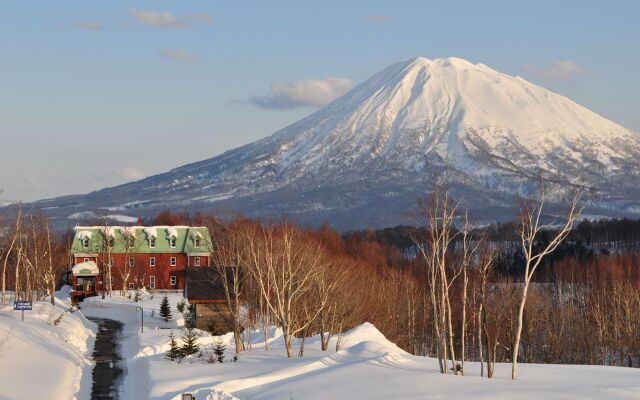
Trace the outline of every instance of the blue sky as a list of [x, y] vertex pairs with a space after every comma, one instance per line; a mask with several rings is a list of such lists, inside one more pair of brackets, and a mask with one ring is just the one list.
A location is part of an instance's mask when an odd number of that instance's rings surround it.
[[395, 61], [417, 56], [432, 58], [455, 56], [482, 63], [500, 71], [522, 77], [564, 95], [618, 123], [640, 133], [640, 1], [350, 1], [133, 1], [0, 1], [0, 189], [0, 198], [26, 201], [65, 194], [82, 193], [162, 172], [183, 164], [207, 158], [268, 135], [307, 114]]

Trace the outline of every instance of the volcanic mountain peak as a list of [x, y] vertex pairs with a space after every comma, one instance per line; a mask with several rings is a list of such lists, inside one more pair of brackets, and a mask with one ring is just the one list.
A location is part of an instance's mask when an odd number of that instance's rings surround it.
[[266, 138], [204, 161], [191, 164], [136, 182], [80, 196], [44, 201], [42, 205], [61, 207], [56, 213], [71, 206], [74, 213], [88, 209], [127, 210], [134, 204], [136, 214], [154, 212], [162, 208], [210, 209], [233, 208], [255, 216], [287, 214], [303, 222], [317, 223], [328, 220], [343, 226], [384, 225], [403, 222], [402, 213], [411, 207], [436, 176], [443, 178], [459, 198], [472, 198], [493, 210], [512, 207], [514, 195], [541, 173], [558, 182], [570, 183], [580, 181], [601, 194], [597, 207], [602, 213], [634, 212], [640, 208], [640, 140], [638, 135], [557, 94], [520, 78], [500, 73], [482, 64], [474, 64], [459, 58], [428, 59], [420, 57], [393, 64], [318, 111]]

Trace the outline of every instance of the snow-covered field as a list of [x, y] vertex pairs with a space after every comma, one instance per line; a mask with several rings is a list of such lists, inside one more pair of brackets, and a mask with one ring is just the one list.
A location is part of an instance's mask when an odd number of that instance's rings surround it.
[[[591, 366], [547, 365], [521, 365], [519, 381], [510, 381], [510, 365], [498, 365], [495, 379], [480, 378], [478, 363], [467, 363], [467, 377], [438, 374], [436, 360], [429, 358], [412, 356], [391, 343], [372, 324], [363, 324], [346, 333], [342, 340], [342, 351], [335, 352], [333, 343], [329, 352], [320, 351], [319, 337], [307, 338], [304, 358], [286, 359], [280, 329], [270, 330], [270, 350], [265, 350], [261, 332], [251, 332], [251, 350], [241, 353], [237, 362], [233, 362], [232, 335], [222, 336], [228, 346], [225, 363], [210, 364], [197, 358], [179, 363], [165, 360], [171, 330], [180, 339], [182, 322], [175, 307], [181, 296], [175, 293], [168, 294], [174, 318], [167, 324], [157, 316], [162, 295], [157, 293], [152, 297], [147, 293], [139, 304], [120, 296], [110, 299], [90, 298], [83, 303], [81, 312], [86, 315], [121, 320], [124, 324], [121, 351], [125, 364], [125, 374], [121, 387], [121, 399], [179, 399], [182, 393], [191, 392], [200, 400], [269, 399], [404, 399], [427, 398], [524, 399], [640, 399], [640, 369]], [[48, 313], [43, 310], [38, 317], [34, 314], [28, 322], [29, 329], [14, 328], [14, 332], [28, 336], [5, 352], [0, 364], [0, 399], [17, 399], [21, 389], [35, 395], [34, 385], [49, 393], [60, 393], [55, 396], [31, 396], [27, 398], [73, 399], [73, 390], [80, 390], [77, 399], [88, 398], [83, 383], [91, 377], [78, 378], [78, 371], [86, 371], [86, 350], [92, 341], [91, 325], [77, 313], [63, 318], [68, 325], [60, 324], [60, 337], [48, 333], [55, 329], [40, 320]], [[3, 314], [0, 318], [0, 332], [19, 325], [19, 313]], [[215, 339], [204, 332], [199, 341], [202, 347], [210, 346]], [[140, 333], [140, 305], [144, 310], [144, 333]], [[54, 362], [62, 367], [69, 362], [68, 372], [63, 373], [63, 368], [47, 367]], [[5, 390], [5, 377], [8, 372], [7, 382], [13, 385], [11, 391]], [[63, 391], [61, 382], [69, 382], [67, 392]], [[21, 359], [25, 359], [20, 369], [13, 366]], [[36, 376], [39, 384], [30, 383]], [[77, 361], [81, 366], [71, 368]], [[50, 335], [57, 339], [46, 340]]]
[[[96, 325], [88, 320], [78, 311], [69, 312], [71, 304], [68, 295], [68, 290], [58, 292], [56, 305], [52, 306], [48, 301], [34, 303], [33, 311], [25, 311], [25, 319], [21, 322], [21, 311], [13, 311], [13, 305], [0, 305], [0, 399], [31, 399], [88, 399], [90, 395], [93, 365], [92, 356]], [[54, 321], [61, 315], [63, 315], [57, 326]]]

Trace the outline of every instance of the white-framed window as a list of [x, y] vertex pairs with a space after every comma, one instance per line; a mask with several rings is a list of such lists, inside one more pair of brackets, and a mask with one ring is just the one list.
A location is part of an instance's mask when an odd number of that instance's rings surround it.
[[88, 249], [90, 244], [90, 239], [85, 237], [82, 241], [83, 248]]
[[199, 246], [200, 248], [200, 238], [196, 237], [195, 239], [194, 237], [194, 247], [198, 248]]
[[171, 275], [173, 276], [170, 276], [170, 282], [172, 286], [175, 286], [177, 283], [177, 279], [175, 275]]
[[132, 282], [131, 281], [128, 285], [128, 286], [130, 290], [134, 289], [134, 283]]
[[135, 266], [135, 258], [133, 257], [129, 257], [128, 259], [128, 263], [129, 267], [131, 267]]
[[175, 248], [176, 246], [176, 239], [175, 237], [171, 237], [170, 240], [170, 246], [171, 248]]
[[200, 258], [201, 257], [198, 256], [194, 257], [194, 266], [200, 266]]
[[149, 247], [151, 248], [155, 248], [156, 246], [156, 238], [154, 237], [150, 237], [149, 240]]
[[155, 289], [156, 283], [155, 276], [151, 275], [149, 278], [149, 285], [150, 289]]
[[154, 257], [150, 257], [149, 260], [149, 266], [151, 267], [155, 267], [156, 265], [156, 258]]
[[85, 256], [84, 261], [85, 262], [89, 262], [90, 260], [90, 258], [86, 258]]
[[171, 257], [170, 260], [170, 266], [175, 266], [177, 265], [177, 261], [176, 257]]

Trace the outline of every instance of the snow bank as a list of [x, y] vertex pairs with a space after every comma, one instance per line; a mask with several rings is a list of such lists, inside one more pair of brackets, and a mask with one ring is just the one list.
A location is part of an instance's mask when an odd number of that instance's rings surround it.
[[[341, 348], [353, 352], [357, 351], [356, 346], [359, 350], [358, 351], [370, 350], [375, 352], [382, 353], [409, 354], [403, 350], [386, 338], [373, 324], [366, 322], [350, 330], [344, 334], [341, 339]], [[365, 346], [362, 344], [368, 344]]]
[[[498, 364], [494, 380], [479, 377], [478, 363], [465, 363], [466, 376], [440, 375], [436, 359], [411, 355], [391, 342], [371, 324], [365, 323], [341, 335], [341, 350], [335, 352], [335, 334], [327, 351], [320, 350], [320, 336], [306, 338], [304, 357], [286, 358], [281, 329], [270, 327], [266, 338], [270, 350], [265, 350], [265, 338], [261, 330], [245, 330], [244, 337], [249, 349], [239, 354], [237, 362], [233, 362], [233, 336], [229, 333], [220, 337], [227, 346], [225, 362], [213, 364], [194, 358], [177, 363], [165, 359], [171, 330], [179, 342], [182, 332], [175, 304], [183, 298], [180, 293], [168, 293], [174, 319], [166, 323], [157, 316], [163, 293], [145, 294], [139, 304], [116, 294], [112, 299], [90, 298], [82, 304], [84, 314], [116, 319], [123, 322], [121, 354], [126, 363], [120, 399], [180, 400], [182, 393], [193, 393], [198, 399], [217, 400], [286, 399], [322, 400], [331, 399], [368, 400], [372, 399], [467, 398], [476, 400], [515, 399], [640, 399], [640, 369], [591, 366], [521, 364], [519, 381], [510, 381], [510, 364]], [[208, 348], [218, 339], [202, 331], [198, 341], [204, 350]], [[140, 310], [136, 307], [144, 308], [144, 333], [140, 332]], [[300, 339], [294, 339], [295, 352], [299, 349]], [[73, 398], [46, 396], [42, 398]]]
[[[70, 288], [65, 286], [56, 296], [56, 306], [44, 301], [34, 303], [32, 311], [25, 311], [25, 320], [21, 322], [21, 312], [13, 310], [13, 306], [3, 305], [0, 311], [0, 343], [4, 342], [0, 349], [0, 399], [89, 399], [91, 387], [92, 354], [96, 326], [77, 311], [69, 312], [71, 304], [68, 296]], [[53, 321], [62, 316], [57, 326]]]

